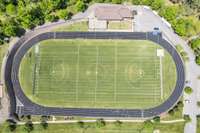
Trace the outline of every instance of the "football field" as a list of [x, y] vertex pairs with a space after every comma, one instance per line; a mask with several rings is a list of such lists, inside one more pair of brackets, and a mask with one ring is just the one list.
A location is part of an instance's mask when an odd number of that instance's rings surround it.
[[[20, 80], [23, 90], [28, 97], [35, 102], [42, 105], [57, 107], [73, 107], [96, 108], [144, 108], [153, 107], [160, 104], [167, 99], [173, 90], [176, 82], [176, 74], [175, 65], [170, 55], [162, 48], [160, 46], [149, 41], [139, 40], [136, 41], [132, 40], [97, 40], [77, 39], [61, 40], [55, 39], [57, 40], [49, 40], [40, 42], [40, 44], [33, 47], [25, 56], [20, 67]], [[164, 51], [162, 58], [158, 54], [159, 49]]]

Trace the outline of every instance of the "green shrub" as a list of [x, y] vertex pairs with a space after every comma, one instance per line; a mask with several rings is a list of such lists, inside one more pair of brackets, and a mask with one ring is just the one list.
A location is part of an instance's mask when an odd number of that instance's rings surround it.
[[106, 122], [102, 119], [97, 119], [96, 124], [97, 127], [100, 128], [105, 126], [106, 124]]
[[200, 107], [200, 101], [197, 101], [197, 106]]
[[195, 39], [190, 42], [191, 47], [193, 50], [199, 48], [200, 48], [200, 38], [196, 39]]
[[177, 104], [177, 105], [179, 109], [182, 108], [184, 107], [182, 106], [184, 106], [182, 101], [179, 101]]
[[179, 14], [179, 10], [178, 6], [166, 6], [162, 8], [159, 12], [159, 14], [165, 18], [165, 19], [171, 23], [177, 18]]
[[83, 121], [78, 121], [77, 123], [80, 128], [84, 128], [84, 124], [85, 125]]
[[58, 20], [59, 19], [58, 16], [53, 15], [51, 14], [47, 14], [45, 17], [45, 21], [48, 22], [54, 22]]
[[184, 117], [183, 117], [186, 122], [190, 122], [191, 120], [190, 116], [188, 115], [184, 115]]
[[5, 125], [7, 126], [5, 127], [9, 129], [9, 131], [14, 132], [15, 132], [15, 131], [17, 127], [17, 126], [16, 122], [15, 122], [11, 120], [7, 120]]
[[65, 19], [65, 20], [69, 18], [69, 12], [65, 9], [57, 11], [57, 16], [61, 19]]
[[30, 132], [34, 130], [33, 123], [30, 121], [29, 121], [25, 123], [25, 125], [24, 129], [28, 132]]
[[121, 127], [122, 123], [121, 121], [117, 120], [117, 122], [116, 120], [114, 124], [117, 126], [115, 127]]
[[86, 8], [87, 7], [84, 1], [82, 0], [78, 0], [75, 5], [76, 7], [76, 11], [79, 12], [83, 12]]
[[153, 10], [157, 10], [161, 8], [164, 4], [164, 1], [162, 0], [153, 0], [151, 4], [149, 5], [151, 6]]
[[184, 93], [191, 94], [193, 91], [191, 87], [185, 87], [184, 91], [186, 92]]
[[153, 124], [151, 121], [152, 120], [146, 120], [145, 122], [144, 120], [143, 127], [145, 129], [152, 129], [154, 125]]
[[174, 116], [175, 112], [172, 108], [171, 110], [168, 111], [168, 114], [172, 116]]
[[195, 60], [198, 65], [200, 65], [200, 56], [196, 56], [196, 59]]
[[159, 123], [160, 121], [160, 117], [158, 116], [154, 117], [153, 120], [154, 122]]

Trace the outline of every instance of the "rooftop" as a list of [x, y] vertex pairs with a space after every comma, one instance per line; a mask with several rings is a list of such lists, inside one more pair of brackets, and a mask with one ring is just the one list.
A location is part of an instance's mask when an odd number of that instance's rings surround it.
[[122, 5], [112, 5], [108, 6], [107, 4], [107, 6], [101, 5], [103, 6], [99, 6], [95, 8], [94, 13], [95, 17], [97, 17], [97, 19], [102, 20], [122, 20], [126, 18], [133, 18], [134, 16], [133, 11], [127, 7]]

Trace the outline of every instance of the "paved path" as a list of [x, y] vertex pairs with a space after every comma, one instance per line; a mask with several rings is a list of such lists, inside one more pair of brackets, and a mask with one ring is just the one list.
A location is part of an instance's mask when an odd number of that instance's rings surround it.
[[[87, 123], [92, 123], [97, 121], [95, 120], [64, 120], [60, 121], [48, 121], [46, 122], [50, 124], [54, 124], [69, 123], [76, 123], [80, 121]], [[169, 124], [183, 122], [185, 121], [182, 119], [177, 119], [179, 120], [167, 121], [160, 121], [160, 123], [165, 124]], [[129, 123], [127, 122], [132, 123], [141, 123], [145, 121], [143, 120], [125, 120], [127, 119], [123, 120], [125, 119], [119, 121], [122, 121], [120, 122]], [[105, 122], [116, 122], [115, 118], [114, 120], [112, 119], [111, 119], [104, 119]], [[24, 122], [18, 122], [18, 125], [23, 125], [26, 123]], [[42, 123], [39, 121], [35, 121], [37, 122], [33, 122], [33, 124], [38, 124]]]
[[[30, 34], [25, 41], [23, 37], [24, 42], [16, 44], [12, 50], [9, 55], [8, 62], [7, 62], [5, 74], [6, 84], [10, 91], [10, 97], [15, 97], [17, 98], [12, 100], [12, 109], [11, 114], [16, 113], [20, 115], [57, 115], [78, 116], [101, 117], [133, 117], [140, 118], [138, 117], [144, 118], [153, 117], [165, 112], [169, 110], [179, 99], [181, 95], [185, 80], [184, 69], [183, 63], [179, 55], [173, 47], [164, 39], [159, 35], [161, 34], [155, 35], [150, 32], [93, 32], [47, 32], [49, 33], [38, 34], [40, 35]], [[152, 41], [160, 45], [168, 51], [174, 59], [177, 70], [177, 80], [175, 88], [173, 92], [169, 98], [165, 102], [158, 106], [152, 108], [146, 109], [103, 109], [81, 108], [66, 108], [46, 107], [36, 104], [31, 101], [26, 97], [21, 88], [20, 83], [18, 79], [19, 66], [22, 58], [29, 48], [36, 44], [39, 41], [47, 39], [52, 39], [50, 38], [59, 39], [83, 38], [92, 39], [133, 39], [133, 40], [137, 39], [142, 40], [147, 39]], [[20, 106], [16, 106], [14, 105], [19, 103], [20, 103]]]
[[195, 56], [193, 52], [188, 45], [187, 42], [174, 33], [174, 31], [169, 26], [169, 25], [164, 22], [159, 16], [152, 12], [152, 10], [145, 8], [141, 6], [133, 6], [133, 9], [136, 9], [138, 12], [138, 16], [135, 17], [135, 31], [149, 31], [153, 30], [154, 27], [159, 27], [159, 28], [164, 34], [165, 38], [173, 44], [175, 45], [180, 44], [183, 48], [185, 52], [187, 52], [189, 59], [189, 61], [185, 63], [186, 73], [186, 80], [189, 80], [189, 83], [185, 85], [191, 86], [193, 89], [193, 94], [189, 95], [184, 94], [184, 99], [188, 99], [192, 102], [188, 103], [184, 103], [184, 107], [183, 114], [189, 114], [192, 119], [192, 121], [185, 126], [185, 133], [196, 133], [196, 114], [200, 114], [200, 109], [197, 108], [197, 104], [195, 103], [199, 100], [200, 102], [200, 91], [197, 90], [200, 88], [200, 82], [197, 78], [200, 74], [200, 68], [195, 62]]

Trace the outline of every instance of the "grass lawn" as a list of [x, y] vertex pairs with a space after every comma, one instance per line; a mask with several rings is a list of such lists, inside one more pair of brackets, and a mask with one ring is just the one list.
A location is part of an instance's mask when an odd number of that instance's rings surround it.
[[116, 29], [123, 30], [129, 30], [127, 29], [131, 30], [132, 28], [132, 23], [128, 21], [116, 22], [112, 22], [112, 21], [108, 23], [108, 29], [114, 29], [118, 30]]
[[[38, 48], [40, 52], [36, 55], [34, 46], [25, 56], [20, 67], [20, 82], [25, 93], [30, 99], [39, 104], [50, 106], [69, 107], [81, 107], [104, 108], [146, 108], [158, 105], [168, 98], [174, 88], [176, 79], [176, 74], [175, 65], [170, 55], [165, 51], [162, 61], [162, 70], [160, 75], [160, 59], [157, 55], [157, 49], [161, 49], [161, 47], [149, 41], [117, 40], [90, 40], [76, 39], [74, 40], [49, 40], [41, 42]], [[161, 99], [160, 79], [161, 75], [163, 76], [163, 90], [164, 94]]]
[[[159, 130], [160, 132], [161, 133], [183, 133], [184, 125], [184, 123], [166, 124], [157, 124], [152, 127], [154, 128], [143, 128], [143, 123], [122, 123], [120, 126], [115, 124], [116, 123], [106, 123], [106, 126], [98, 128], [97, 126], [96, 128], [96, 123], [84, 123], [84, 127], [82, 128], [76, 123], [74, 124], [49, 124], [47, 129], [46, 130], [41, 127], [41, 125], [34, 125], [34, 130], [30, 132], [33, 133], [84, 133], [82, 132], [87, 133], [153, 133], [154, 130]], [[26, 129], [25, 131], [25, 126], [18, 126], [16, 129], [15, 133], [27, 133]], [[9, 129], [2, 126], [0, 129], [1, 133], [10, 133]]]
[[182, 57], [182, 58], [185, 62], [189, 60], [189, 58], [187, 54], [184, 50], [181, 45], [176, 45], [176, 48], [179, 53]]
[[199, 133], [200, 131], [200, 117], [197, 117], [197, 133]]
[[161, 119], [167, 121], [179, 119], [183, 119], [183, 116], [182, 111], [184, 110], [180, 109], [182, 110], [175, 111], [174, 115], [170, 115], [168, 114], [164, 117]]
[[60, 28], [56, 28], [52, 31], [88, 31], [88, 22], [87, 21], [83, 21], [81, 22], [77, 22], [73, 24], [67, 25], [68, 24], [60, 26], [58, 27]]

